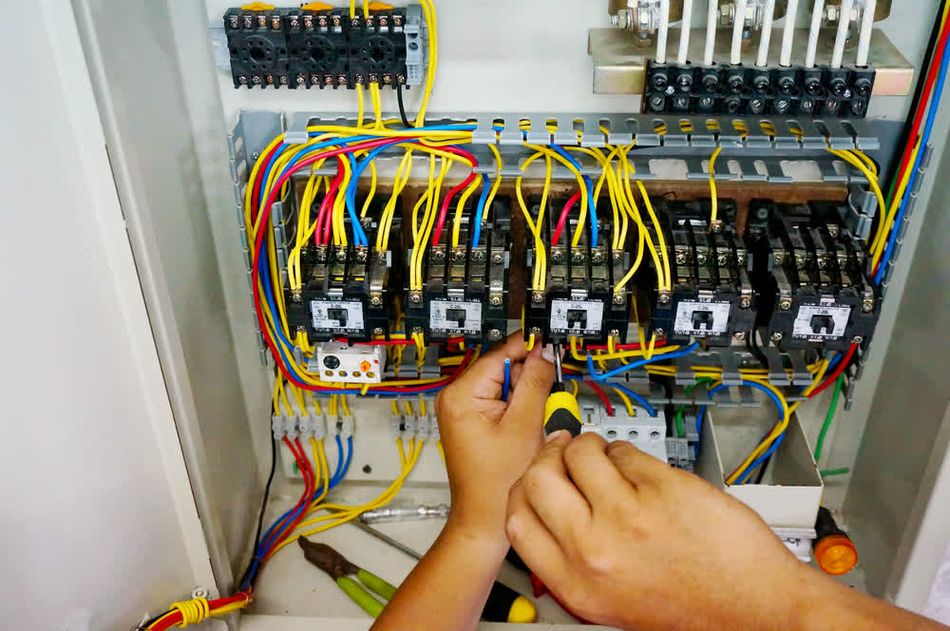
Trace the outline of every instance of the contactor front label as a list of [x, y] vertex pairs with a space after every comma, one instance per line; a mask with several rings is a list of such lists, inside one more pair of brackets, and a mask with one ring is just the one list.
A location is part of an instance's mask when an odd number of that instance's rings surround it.
[[604, 316], [604, 303], [597, 301], [569, 300], [552, 300], [550, 323], [550, 328], [552, 332], [577, 335], [598, 335], [602, 333]]
[[435, 333], [476, 336], [481, 334], [482, 326], [482, 303], [477, 301], [465, 301], [433, 300], [430, 304], [430, 330]]
[[720, 336], [728, 333], [728, 324], [732, 305], [728, 302], [679, 301], [674, 322], [674, 334], [701, 337]]
[[336, 301], [328, 299], [311, 300], [311, 307], [313, 326], [315, 330], [339, 334], [360, 333], [364, 332], [364, 322], [363, 307], [361, 301], [345, 300]]
[[845, 306], [801, 305], [794, 323], [792, 336], [796, 339], [818, 342], [839, 340], [845, 335], [853, 308]]

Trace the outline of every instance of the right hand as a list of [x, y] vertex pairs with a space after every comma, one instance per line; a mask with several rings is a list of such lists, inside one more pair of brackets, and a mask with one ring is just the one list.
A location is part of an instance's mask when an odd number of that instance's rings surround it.
[[[627, 628], [758, 628], [780, 625], [799, 601], [791, 596], [806, 579], [807, 568], [792, 556], [764, 522], [748, 507], [693, 475], [672, 468], [624, 442], [608, 443], [593, 433], [572, 440], [563, 432], [554, 434], [510, 494], [506, 529], [513, 547], [550, 590], [577, 615], [593, 622]], [[767, 604], [756, 612], [754, 602]]]

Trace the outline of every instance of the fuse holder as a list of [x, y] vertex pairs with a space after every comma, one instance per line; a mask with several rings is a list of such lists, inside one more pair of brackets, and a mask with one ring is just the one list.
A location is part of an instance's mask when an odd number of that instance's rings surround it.
[[820, 539], [815, 543], [814, 552], [816, 561], [821, 569], [826, 573], [833, 576], [840, 576], [848, 573], [856, 567], [858, 560], [858, 554], [855, 546], [848, 536], [843, 534], [833, 534]]

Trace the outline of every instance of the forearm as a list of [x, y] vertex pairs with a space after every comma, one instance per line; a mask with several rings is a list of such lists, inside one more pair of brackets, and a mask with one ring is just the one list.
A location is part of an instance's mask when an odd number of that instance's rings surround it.
[[493, 582], [508, 549], [507, 540], [502, 532], [497, 536], [491, 536], [449, 520], [445, 528], [431, 548], [406, 579], [373, 627], [377, 631], [389, 630], [398, 631], [439, 628], [472, 629], [476, 626]]

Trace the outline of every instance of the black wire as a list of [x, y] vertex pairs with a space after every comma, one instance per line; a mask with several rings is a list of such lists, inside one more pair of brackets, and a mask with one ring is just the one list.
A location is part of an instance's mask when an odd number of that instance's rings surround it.
[[243, 585], [247, 579], [252, 567], [254, 563], [254, 554], [256, 556], [261, 536], [264, 517], [271, 487], [275, 475], [276, 465], [276, 455], [277, 449], [276, 444], [276, 440], [271, 438], [271, 465], [269, 475], [266, 483], [258, 517], [257, 526], [251, 558], [239, 582], [239, 587]]
[[398, 106], [403, 125], [407, 128], [410, 128], [414, 126], [409, 121], [406, 112], [403, 96], [402, 86], [397, 80], [396, 87]]
[[758, 335], [758, 330], [754, 327], [746, 341], [747, 348], [752, 353], [762, 366], [762, 367], [767, 369], [769, 368], [767, 359], [759, 346], [757, 337]]
[[146, 631], [150, 626], [154, 624], [163, 617], [170, 613], [173, 610], [167, 610], [146, 621], [137, 627], [136, 627], [135, 631]]

